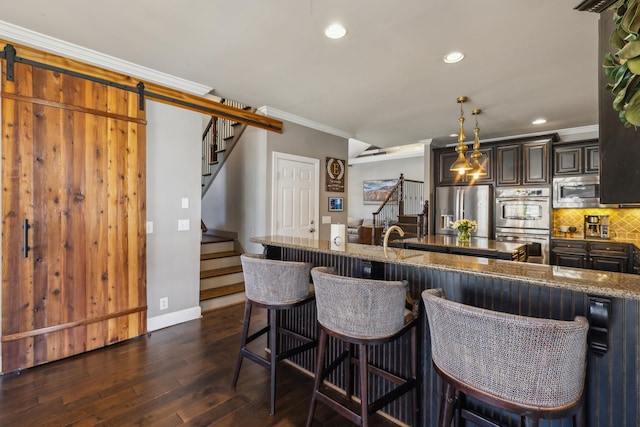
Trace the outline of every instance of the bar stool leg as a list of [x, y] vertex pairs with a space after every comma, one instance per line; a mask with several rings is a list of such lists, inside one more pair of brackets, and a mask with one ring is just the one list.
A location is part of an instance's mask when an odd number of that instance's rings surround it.
[[361, 408], [361, 427], [367, 427], [369, 424], [368, 403], [368, 369], [367, 346], [364, 344], [358, 344], [359, 354], [359, 362], [360, 386]]
[[[411, 357], [411, 379], [417, 381], [418, 375], [418, 350], [417, 327], [413, 327], [411, 331]], [[419, 400], [418, 391], [419, 386], [420, 385], [416, 384], [412, 391], [413, 414], [412, 423], [413, 426], [418, 426], [419, 422], [420, 412]]]
[[586, 414], [585, 395], [585, 391], [583, 391], [578, 408], [573, 417], [573, 427], [586, 427]]
[[438, 427], [450, 427], [453, 416], [456, 402], [455, 395], [455, 387], [451, 384], [449, 382], [443, 381], [442, 395], [439, 418]]
[[252, 308], [252, 304], [247, 300], [245, 304], [243, 328], [241, 339], [241, 347], [238, 356], [238, 358], [232, 382], [232, 387], [235, 391], [236, 388], [242, 363], [244, 356], [244, 352], [246, 345], [248, 334]]
[[316, 367], [314, 385], [311, 402], [306, 424], [306, 427], [310, 427], [312, 424], [314, 414], [317, 402], [316, 394], [323, 382], [323, 375], [325, 356], [325, 352], [327, 340], [327, 334], [324, 329], [320, 328], [316, 363]]
[[269, 334], [270, 364], [270, 415], [274, 415], [275, 411], [276, 374], [277, 358], [278, 351], [277, 344], [277, 334], [278, 326], [276, 316], [276, 309], [268, 309], [269, 327], [270, 325]]
[[351, 401], [353, 391], [354, 379], [354, 364], [353, 366], [354, 347], [352, 343], [346, 343], [347, 350], [346, 348], [347, 353], [345, 369], [345, 391], [347, 400]]

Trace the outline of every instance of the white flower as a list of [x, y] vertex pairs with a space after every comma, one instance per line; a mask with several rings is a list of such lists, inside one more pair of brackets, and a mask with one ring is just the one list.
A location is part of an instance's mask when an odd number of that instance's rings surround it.
[[476, 231], [477, 229], [477, 222], [475, 221], [464, 218], [460, 220], [458, 220], [450, 223], [451, 228], [456, 229], [461, 232], [464, 231]]

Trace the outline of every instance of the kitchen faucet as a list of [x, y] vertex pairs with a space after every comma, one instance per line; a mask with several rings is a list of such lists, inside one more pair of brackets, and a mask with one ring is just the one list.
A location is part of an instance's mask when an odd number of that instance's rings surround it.
[[388, 239], [391, 232], [391, 231], [395, 230], [399, 233], [401, 237], [404, 237], [404, 231], [399, 226], [395, 225], [394, 225], [390, 227], [389, 227], [385, 233], [384, 239], [383, 242], [384, 255], [387, 259], [388, 257], [387, 249], [388, 247]]

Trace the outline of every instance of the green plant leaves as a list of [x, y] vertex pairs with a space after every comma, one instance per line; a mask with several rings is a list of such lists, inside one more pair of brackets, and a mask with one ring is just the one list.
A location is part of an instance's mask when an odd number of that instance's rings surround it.
[[619, 58], [624, 59], [629, 59], [637, 57], [640, 53], [640, 41], [635, 41], [626, 43], [616, 54]]
[[634, 95], [631, 98], [626, 106], [625, 111], [625, 119], [631, 124], [635, 126], [640, 125], [640, 91], [635, 91]]
[[640, 28], [640, 17], [638, 13], [638, 9], [639, 5], [636, 1], [629, 4], [621, 22], [620, 23], [620, 27], [629, 35], [624, 39], [629, 41], [636, 40], [638, 36], [638, 32]]
[[606, 85], [606, 89], [610, 90], [614, 95], [612, 106], [625, 126], [640, 126], [640, 0], [619, 0], [614, 7], [614, 20], [615, 28], [610, 36], [609, 41], [612, 48], [616, 49], [616, 54], [606, 53], [602, 65], [604, 74], [611, 82]]

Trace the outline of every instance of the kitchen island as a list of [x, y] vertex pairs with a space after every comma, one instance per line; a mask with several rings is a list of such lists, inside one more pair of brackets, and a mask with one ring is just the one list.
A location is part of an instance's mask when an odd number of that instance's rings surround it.
[[472, 237], [468, 243], [461, 243], [457, 241], [457, 236], [449, 235], [429, 235], [427, 236], [401, 239], [392, 242], [394, 246], [399, 247], [424, 251], [474, 256], [515, 261], [527, 261], [527, 244], [510, 242], [500, 242], [484, 238]]
[[[422, 289], [442, 288], [449, 299], [480, 307], [523, 315], [571, 321], [577, 315], [588, 317], [591, 326], [586, 385], [587, 426], [639, 425], [640, 351], [640, 276], [507, 261], [449, 254], [390, 248], [388, 258], [384, 256], [383, 247], [347, 243], [345, 251], [331, 251], [327, 241], [282, 237], [258, 237], [251, 241], [263, 244], [268, 258], [311, 262], [315, 266], [334, 266], [339, 274], [355, 277], [370, 277], [389, 280], [408, 279], [410, 295], [419, 302]], [[420, 426], [433, 426], [437, 424], [441, 382], [432, 366], [429, 333], [426, 317], [420, 309], [421, 346]], [[404, 340], [396, 345], [382, 346], [371, 357], [386, 367], [395, 361], [394, 365], [406, 370], [408, 342]], [[315, 306], [299, 308], [283, 316], [283, 322], [302, 333], [314, 333]], [[410, 399], [405, 396], [383, 409], [388, 415], [409, 423], [411, 411]], [[477, 404], [474, 409], [485, 415], [497, 416], [504, 425], [519, 426], [518, 418]], [[304, 354], [292, 360], [298, 365], [311, 372], [315, 369], [315, 354]], [[332, 378], [337, 387], [343, 387], [342, 378]], [[553, 427], [564, 425], [561, 420], [550, 423]]]

